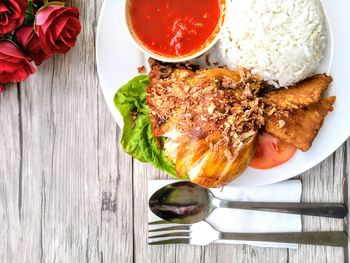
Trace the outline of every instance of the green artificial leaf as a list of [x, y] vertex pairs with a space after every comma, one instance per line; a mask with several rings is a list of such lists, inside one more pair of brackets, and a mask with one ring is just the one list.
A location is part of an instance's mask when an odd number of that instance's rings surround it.
[[15, 42], [14, 32], [11, 33], [0, 37], [0, 41], [7, 41], [11, 42], [15, 45], [17, 46], [17, 44]]
[[[149, 83], [148, 76], [137, 76], [118, 90], [114, 98], [114, 104], [122, 115], [124, 123], [122, 139], [121, 144], [125, 152], [129, 153], [131, 155], [136, 159], [142, 162], [147, 162], [171, 175], [176, 176], [175, 165], [170, 161], [166, 157], [163, 149], [159, 148], [152, 132], [152, 124], [149, 115], [149, 110], [146, 101], [146, 88]], [[136, 120], [132, 120], [132, 113], [136, 112]], [[166, 138], [160, 138], [163, 144]]]
[[35, 16], [34, 6], [32, 0], [29, 0], [28, 3], [26, 11], [26, 14], [24, 24], [27, 25], [32, 25], [34, 24]]
[[32, 25], [34, 24], [35, 16], [31, 14], [26, 12], [26, 14], [24, 24], [28, 26]]

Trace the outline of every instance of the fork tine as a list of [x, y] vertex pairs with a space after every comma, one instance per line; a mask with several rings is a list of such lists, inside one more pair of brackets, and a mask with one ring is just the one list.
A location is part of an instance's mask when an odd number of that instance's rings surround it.
[[150, 242], [147, 244], [152, 245], [158, 245], [175, 244], [190, 244], [190, 239], [188, 238], [179, 238], [177, 239], [170, 239], [159, 241]]
[[171, 237], [186, 237], [190, 238], [190, 233], [192, 232], [174, 232], [170, 233], [163, 234], [151, 236], [147, 237], [150, 239], [158, 238]]
[[181, 225], [183, 226], [175, 226], [162, 228], [152, 229], [148, 231], [150, 232], [160, 232], [164, 231], [179, 230], [190, 230], [190, 226], [185, 226]]
[[163, 220], [160, 220], [156, 221], [150, 222], [147, 224], [151, 225], [164, 224], [173, 224], [171, 222]]

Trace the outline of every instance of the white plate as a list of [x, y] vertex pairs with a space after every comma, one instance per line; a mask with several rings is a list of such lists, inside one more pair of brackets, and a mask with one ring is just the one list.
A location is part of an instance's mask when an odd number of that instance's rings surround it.
[[[338, 96], [335, 105], [335, 110], [327, 116], [323, 127], [315, 140], [311, 149], [305, 153], [298, 151], [292, 159], [286, 163], [273, 169], [264, 170], [248, 169], [236, 180], [232, 184], [239, 186], [256, 186], [269, 184], [285, 180], [300, 174], [315, 166], [335, 151], [350, 135], [350, 87], [349, 83], [350, 71], [350, 0], [322, 0], [324, 8], [327, 17], [329, 34], [326, 56], [318, 71], [330, 73], [334, 80], [328, 94]], [[122, 127], [122, 119], [113, 103], [113, 98], [116, 90], [138, 74], [137, 67], [146, 65], [146, 59], [133, 42], [127, 31], [124, 21], [124, 1], [118, 0], [105, 0], [100, 17], [97, 35], [97, 66], [102, 89], [109, 108], [118, 124]]]

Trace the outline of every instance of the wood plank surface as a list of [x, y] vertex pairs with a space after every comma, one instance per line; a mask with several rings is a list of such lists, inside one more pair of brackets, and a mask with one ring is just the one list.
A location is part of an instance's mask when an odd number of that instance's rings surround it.
[[5, 93], [0, 95], [0, 227], [0, 262], [13, 262], [16, 257], [16, 250], [20, 236], [20, 226], [18, 200], [19, 198], [19, 183], [21, 151], [21, 139], [19, 123], [20, 116], [19, 113], [18, 94], [17, 85], [13, 84], [8, 87], [9, 90]]
[[[8, 85], [4, 93], [0, 95], [0, 263], [25, 262], [64, 262], [173, 263], [207, 263], [254, 262], [258, 263], [301, 262], [348, 262], [348, 249], [308, 246], [302, 246], [297, 250], [265, 248], [257, 248], [245, 245], [227, 245], [217, 244], [204, 247], [177, 245], [151, 247], [147, 245], [147, 183], [149, 179], [161, 179], [169, 177], [150, 166], [134, 160], [123, 152], [119, 145], [121, 133], [108, 110], [100, 89], [95, 63], [95, 40], [98, 17], [103, 1], [76, 0], [67, 2], [80, 8], [83, 29], [75, 48], [65, 56], [57, 56], [43, 64], [35, 75], [24, 83]], [[348, 190], [350, 157], [350, 140], [326, 160], [301, 176], [303, 183], [303, 202], [349, 202]], [[303, 227], [305, 231], [320, 230], [348, 230], [348, 220], [340, 220], [303, 217]]]

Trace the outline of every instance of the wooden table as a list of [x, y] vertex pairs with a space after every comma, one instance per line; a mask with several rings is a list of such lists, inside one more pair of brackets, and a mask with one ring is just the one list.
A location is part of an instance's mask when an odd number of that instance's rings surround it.
[[[8, 85], [4, 93], [0, 95], [0, 263], [25, 262], [116, 262], [120, 263], [135, 262], [169, 263], [176, 262], [193, 263], [260, 262], [348, 262], [348, 249], [326, 247], [302, 246], [297, 250], [250, 247], [246, 245], [212, 245], [205, 247], [195, 247], [180, 245], [147, 247], [147, 179], [167, 178], [165, 175], [147, 165], [137, 162], [124, 153], [119, 146], [121, 134], [106, 106], [99, 84], [95, 61], [95, 41], [97, 21], [103, 0], [74, 0], [67, 3], [80, 7], [84, 29], [80, 36], [75, 49], [65, 56], [57, 56], [40, 67], [37, 74], [22, 84]], [[348, 181], [350, 162], [350, 140], [333, 155], [316, 167], [300, 176], [303, 182], [303, 201], [348, 202]], [[348, 230], [348, 220], [326, 219], [303, 217], [303, 230]]]

